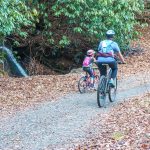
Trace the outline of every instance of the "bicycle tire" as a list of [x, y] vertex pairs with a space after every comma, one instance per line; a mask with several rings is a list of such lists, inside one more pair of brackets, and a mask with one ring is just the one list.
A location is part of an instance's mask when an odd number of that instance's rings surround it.
[[100, 79], [98, 86], [97, 93], [97, 102], [99, 107], [104, 107], [105, 106], [106, 96], [106, 89], [105, 91], [106, 85], [106, 77], [105, 76], [101, 76]]
[[87, 80], [86, 82], [87, 78], [86, 80], [84, 76], [80, 78], [78, 82], [78, 89], [80, 93], [85, 93], [87, 89]]
[[108, 72], [108, 75], [107, 76], [109, 81], [111, 79], [112, 69], [110, 68]]
[[108, 94], [109, 100], [110, 102], [114, 102], [116, 100], [117, 86], [117, 77], [114, 82], [115, 82], [115, 87], [113, 87], [113, 88], [109, 86], [109, 90]]
[[95, 75], [94, 80], [94, 86], [96, 90], [98, 88], [99, 80], [99, 75]]

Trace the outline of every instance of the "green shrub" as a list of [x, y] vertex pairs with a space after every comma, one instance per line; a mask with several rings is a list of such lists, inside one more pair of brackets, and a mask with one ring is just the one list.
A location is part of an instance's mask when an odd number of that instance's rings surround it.
[[78, 46], [88, 43], [90, 44], [97, 45], [99, 40], [104, 38], [106, 30], [111, 29], [115, 30], [116, 34], [116, 40], [120, 44], [122, 48], [126, 47], [131, 39], [132, 39], [139, 33], [135, 30], [135, 26], [139, 25], [135, 17], [137, 13], [141, 13], [144, 8], [144, 4], [143, 0], [74, 0], [76, 1], [69, 0], [65, 0], [47, 1], [39, 3], [39, 1], [34, 0], [34, 4], [36, 4], [39, 15], [39, 20], [42, 20], [44, 33], [45, 36], [49, 45], [53, 45], [60, 48], [69, 45], [72, 43]]
[[[48, 0], [44, 1], [38, 0], [21, 0], [23, 1], [15, 0], [1, 0], [0, 3], [1, 7], [0, 8], [1, 13], [0, 16], [0, 22], [1, 26], [0, 31], [0, 37], [4, 37], [12, 33], [19, 33], [23, 38], [28, 36], [26, 32], [31, 32], [31, 29], [25, 30], [20, 30], [22, 26], [26, 27], [32, 24], [32, 21], [36, 22], [36, 28], [39, 26], [40, 34], [42, 34], [44, 42], [39, 43], [42, 44], [49, 45], [53, 50], [64, 48], [69, 46], [69, 49], [72, 45], [75, 47], [87, 47], [87, 45], [93, 47], [98, 45], [99, 40], [105, 38], [105, 32], [109, 29], [115, 30], [116, 34], [116, 41], [120, 44], [123, 49], [127, 46], [131, 39], [133, 39], [138, 33], [134, 28], [140, 24], [136, 20], [136, 14], [141, 13], [144, 8], [144, 4], [143, 0], [74, 0], [58, 0], [52, 1]], [[34, 32], [35, 27], [32, 26]], [[27, 8], [30, 7], [30, 10]]]
[[0, 18], [0, 35], [1, 43], [3, 42], [3, 38], [8, 35], [9, 35], [14, 32], [18, 33], [23, 36], [27, 36], [25, 35], [27, 34], [20, 30], [22, 26], [27, 26], [32, 24], [31, 19], [32, 21], [32, 15], [25, 4], [24, 1], [16, 0], [0, 0]]

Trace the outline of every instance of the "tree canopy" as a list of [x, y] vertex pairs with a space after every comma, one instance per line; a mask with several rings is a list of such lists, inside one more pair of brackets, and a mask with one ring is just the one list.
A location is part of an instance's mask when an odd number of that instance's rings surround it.
[[119, 44], [122, 50], [126, 49], [131, 39], [133, 39], [138, 33], [135, 28], [141, 24], [136, 20], [136, 15], [141, 13], [144, 8], [144, 0], [78, 0], [20, 0], [0, 0], [1, 7], [0, 8], [1, 13], [0, 16], [0, 25], [1, 23], [0, 34], [1, 42], [7, 37], [11, 36], [12, 41], [15, 45], [19, 46], [20, 40], [27, 47], [34, 49], [34, 51], [39, 52], [41, 57], [41, 53], [46, 54], [45, 50], [46, 51], [50, 51], [48, 53], [55, 58], [67, 52], [69, 56], [70, 55], [68, 52], [70, 49], [73, 53], [74, 60], [84, 51], [85, 51], [89, 48], [97, 49], [99, 41], [105, 38], [105, 34], [108, 29], [113, 29], [116, 33], [116, 37], [115, 39]]
[[138, 23], [135, 17], [137, 13], [141, 13], [144, 7], [144, 3], [143, 0], [103, 0], [74, 0], [76, 1], [68, 0], [60, 0], [50, 1], [30, 0], [30, 4], [28, 4], [38, 12], [38, 19], [45, 37], [46, 37], [46, 43], [55, 47], [61, 48], [69, 45], [73, 44], [78, 47], [85, 44], [82, 42], [93, 44], [97, 44], [97, 40], [104, 38], [106, 30], [111, 29], [115, 30], [117, 39], [116, 40], [123, 46], [129, 43], [130, 39], [132, 39], [137, 33], [134, 28]]
[[28, 8], [24, 2], [25, 1], [13, 0], [1, 0], [0, 3], [0, 13], [1, 11], [0, 18], [0, 26], [1, 24], [0, 31], [0, 35], [1, 39], [8, 35], [9, 35], [16, 32], [17, 34], [18, 32], [21, 36], [25, 36], [26, 34], [26, 32], [21, 31], [21, 27], [23, 26], [27, 26], [31, 25], [32, 16]]

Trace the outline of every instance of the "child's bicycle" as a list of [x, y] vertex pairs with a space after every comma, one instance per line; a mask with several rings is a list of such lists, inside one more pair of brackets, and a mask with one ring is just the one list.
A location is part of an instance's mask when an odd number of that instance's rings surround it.
[[[81, 77], [78, 82], [78, 88], [80, 93], [85, 93], [89, 91], [91, 91], [91, 80], [89, 75], [86, 71], [86, 75]], [[94, 80], [94, 89], [97, 90], [97, 88], [99, 80], [99, 75], [97, 75], [95, 70], [99, 68], [96, 67], [95, 69], [93, 66], [92, 70], [93, 68]]]
[[[105, 107], [106, 105], [106, 97], [108, 93], [108, 97], [110, 102], [114, 102], [116, 98], [117, 88], [117, 76], [114, 80], [114, 85], [115, 85], [114, 87], [110, 86], [109, 82], [111, 78], [112, 69], [108, 67], [110, 66], [107, 64], [102, 64], [107, 66], [107, 74], [106, 76], [102, 75], [100, 78], [97, 90], [97, 102], [99, 107]], [[117, 62], [120, 64], [123, 64], [119, 62]]]

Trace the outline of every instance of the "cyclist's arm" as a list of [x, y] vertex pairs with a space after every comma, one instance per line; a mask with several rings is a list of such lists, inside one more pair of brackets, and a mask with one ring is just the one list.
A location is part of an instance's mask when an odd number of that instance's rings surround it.
[[122, 54], [121, 53], [120, 49], [117, 43], [115, 42], [114, 41], [112, 47], [113, 45], [113, 49], [117, 56], [118, 56], [122, 63], [126, 63]]
[[123, 56], [120, 51], [117, 53], [117, 55], [122, 62], [122, 63], [126, 63]]
[[96, 58], [94, 56], [93, 58], [93, 63], [97, 62], [96, 61]]

